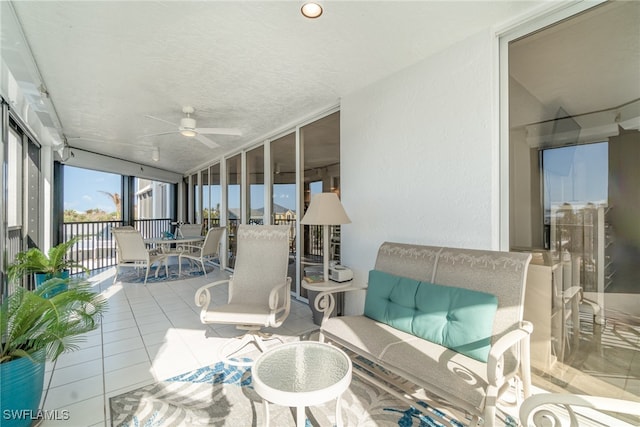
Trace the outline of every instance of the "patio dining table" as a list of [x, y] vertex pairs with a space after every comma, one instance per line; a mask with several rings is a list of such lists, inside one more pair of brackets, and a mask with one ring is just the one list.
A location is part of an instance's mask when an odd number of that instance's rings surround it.
[[[154, 246], [159, 248], [162, 252], [168, 256], [178, 256], [182, 250], [179, 249], [181, 244], [191, 244], [204, 241], [205, 237], [203, 236], [191, 236], [189, 237], [181, 237], [172, 239], [160, 238], [161, 237], [144, 239], [145, 244]], [[175, 250], [172, 250], [172, 245], [175, 245]]]

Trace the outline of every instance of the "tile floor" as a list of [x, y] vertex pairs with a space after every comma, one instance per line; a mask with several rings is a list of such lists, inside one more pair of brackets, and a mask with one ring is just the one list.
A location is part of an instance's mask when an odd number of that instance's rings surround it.
[[[40, 426], [110, 426], [109, 398], [144, 385], [217, 362], [217, 350], [227, 339], [240, 333], [233, 325], [204, 325], [200, 323], [194, 296], [197, 288], [207, 283], [228, 277], [217, 269], [206, 278], [202, 277], [149, 285], [122, 283], [113, 284], [113, 269], [93, 277], [89, 280], [109, 299], [109, 307], [100, 327], [89, 334], [79, 350], [62, 355], [55, 364], [47, 364], [42, 408], [46, 410], [68, 410], [69, 420], [46, 420]], [[311, 312], [307, 304], [292, 300], [291, 313], [283, 325], [277, 329], [277, 334], [297, 336], [318, 328], [311, 320]], [[212, 292], [213, 301], [226, 302], [228, 288], [224, 284]]]

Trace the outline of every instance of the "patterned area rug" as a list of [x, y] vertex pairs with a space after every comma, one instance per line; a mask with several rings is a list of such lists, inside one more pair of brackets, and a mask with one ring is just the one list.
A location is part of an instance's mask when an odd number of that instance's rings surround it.
[[[220, 363], [205, 367], [110, 398], [110, 405], [112, 426], [122, 427], [145, 426], [265, 426], [262, 400], [253, 389], [250, 368], [231, 366]], [[423, 402], [416, 409], [354, 376], [350, 387], [342, 396], [342, 418], [345, 426], [403, 426], [436, 427], [445, 426], [462, 427], [468, 422], [462, 413], [442, 412]], [[306, 408], [306, 426], [335, 426], [335, 400], [325, 404]], [[295, 426], [295, 409], [270, 404], [270, 426]], [[501, 419], [506, 427], [518, 425], [509, 417]], [[466, 422], [456, 421], [455, 417]]]
[[[167, 277], [164, 266], [159, 269], [154, 265], [149, 272], [147, 283], [153, 283], [187, 279], [191, 277], [203, 276], [202, 268], [198, 265], [191, 265], [183, 261], [181, 277], [178, 274], [178, 264], [173, 264], [169, 265], [169, 273]], [[129, 283], [144, 283], [145, 269], [142, 268], [138, 269], [131, 267], [121, 267], [117, 279], [119, 281]], [[205, 266], [207, 274], [216, 268], [220, 268], [206, 261]], [[158, 277], [154, 276], [158, 270]]]

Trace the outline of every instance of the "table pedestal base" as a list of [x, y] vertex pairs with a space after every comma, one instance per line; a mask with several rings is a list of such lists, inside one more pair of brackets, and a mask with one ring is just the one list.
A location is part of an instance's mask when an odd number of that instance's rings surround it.
[[[306, 425], [306, 421], [305, 406], [297, 406], [296, 409], [296, 427], [303, 427]], [[336, 412], [335, 416], [336, 420], [336, 427], [343, 427], [343, 422], [341, 412], [341, 399], [339, 396], [336, 400]], [[265, 422], [265, 427], [269, 427], [270, 423], [269, 422], [269, 402], [263, 399], [263, 406]]]

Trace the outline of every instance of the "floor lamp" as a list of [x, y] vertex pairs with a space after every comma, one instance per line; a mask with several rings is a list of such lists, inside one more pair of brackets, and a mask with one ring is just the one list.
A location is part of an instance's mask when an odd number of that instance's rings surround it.
[[329, 226], [351, 223], [351, 221], [347, 215], [336, 193], [327, 192], [325, 193], [319, 193], [312, 196], [310, 204], [300, 224], [305, 225], [323, 225], [323, 239], [324, 253], [323, 258], [324, 262], [323, 273], [324, 282], [328, 282], [329, 250], [329, 242], [330, 238], [329, 231]]

